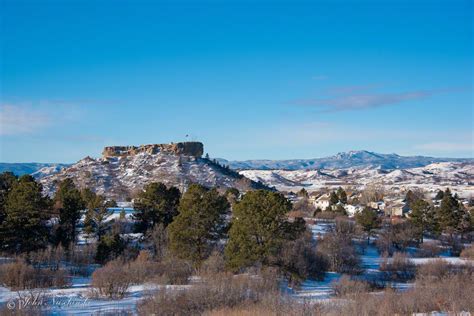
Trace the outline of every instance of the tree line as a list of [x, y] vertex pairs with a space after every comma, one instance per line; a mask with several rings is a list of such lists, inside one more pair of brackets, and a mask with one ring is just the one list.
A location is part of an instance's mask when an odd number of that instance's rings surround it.
[[[134, 198], [133, 230], [143, 235], [142, 244], [153, 238], [163, 241], [155, 244], [155, 249], [166, 242], [167, 251], [178, 258], [189, 261], [197, 268], [216, 251], [224, 255], [226, 266], [229, 270], [237, 272], [250, 267], [261, 266], [276, 267], [294, 279], [308, 278], [308, 273], [316, 273], [311, 266], [317, 260], [316, 253], [312, 249], [313, 242], [302, 219], [290, 220], [287, 215], [292, 209], [291, 203], [281, 193], [264, 190], [250, 191], [243, 195], [236, 189], [228, 189], [224, 194], [197, 184], [190, 185], [186, 192], [181, 193], [177, 188], [160, 183], [150, 183]], [[96, 260], [100, 264], [123, 255], [126, 245], [121, 228], [106, 220], [110, 214], [108, 209], [116, 204], [90, 190], [77, 188], [71, 178], [58, 183], [56, 194], [50, 198], [42, 195], [42, 187], [31, 175], [17, 177], [10, 173], [2, 173], [0, 179], [0, 251], [17, 254], [32, 252], [51, 245], [67, 247], [76, 242], [80, 220], [83, 217], [82, 233], [97, 241]], [[301, 253], [295, 253], [295, 249], [305, 250]], [[300, 255], [300, 261], [293, 260]]]

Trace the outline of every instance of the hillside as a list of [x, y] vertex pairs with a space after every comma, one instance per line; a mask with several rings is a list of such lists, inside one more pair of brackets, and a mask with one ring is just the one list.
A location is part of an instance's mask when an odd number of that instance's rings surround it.
[[69, 166], [69, 164], [55, 163], [0, 163], [0, 173], [7, 172], [12, 172], [18, 176], [26, 174], [32, 174], [44, 168], [50, 168], [58, 170], [65, 167]]
[[116, 153], [108, 146], [104, 151], [104, 156], [97, 159], [87, 157], [72, 165], [59, 171], [46, 168], [40, 170], [35, 174], [44, 187], [45, 193], [52, 194], [55, 190], [58, 182], [68, 177], [72, 178], [78, 187], [87, 187], [92, 189], [96, 192], [118, 200], [124, 200], [143, 188], [148, 183], [157, 181], [184, 189], [191, 183], [198, 183], [206, 186], [226, 188], [233, 187], [243, 191], [255, 188], [265, 187], [237, 173], [207, 159], [201, 157], [202, 149], [195, 152], [186, 152], [176, 151], [170, 147], [137, 147], [123, 151], [123, 147], [117, 147]]
[[463, 158], [440, 158], [420, 156], [402, 156], [395, 154], [383, 154], [363, 150], [359, 151], [352, 151], [339, 153], [335, 155], [327, 157], [311, 159], [277, 160], [257, 160], [235, 161], [228, 161], [224, 159], [219, 159], [220, 162], [237, 170], [247, 170], [251, 169], [266, 170], [289, 170], [312, 169], [332, 169], [378, 167], [384, 169], [401, 169], [423, 167], [436, 162], [463, 162], [474, 161], [473, 159]]
[[274, 187], [279, 190], [294, 191], [304, 188], [309, 191], [327, 187], [350, 186], [362, 187], [368, 185], [379, 185], [383, 186], [387, 189], [396, 190], [403, 188], [419, 187], [431, 191], [444, 188], [449, 187], [458, 192], [466, 197], [474, 197], [474, 163], [470, 162], [443, 162], [441, 163], [434, 163], [423, 167], [388, 170], [375, 167], [336, 169], [302, 170], [244, 170], [240, 171], [241, 174], [255, 181], [260, 181], [269, 186]]

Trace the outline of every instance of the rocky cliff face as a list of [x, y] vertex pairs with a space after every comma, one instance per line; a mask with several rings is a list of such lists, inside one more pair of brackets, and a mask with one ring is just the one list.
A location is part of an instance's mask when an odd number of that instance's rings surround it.
[[55, 173], [38, 172], [38, 177], [43, 186], [45, 194], [51, 195], [55, 192], [58, 183], [66, 178], [71, 178], [79, 188], [87, 188], [111, 198], [121, 201], [133, 196], [147, 184], [153, 182], [162, 182], [170, 186], [175, 186], [184, 191], [192, 183], [197, 183], [210, 187], [216, 187], [224, 189], [234, 187], [242, 191], [266, 187], [207, 159], [201, 157], [203, 150], [203, 143], [191, 142], [165, 145], [161, 144], [135, 147], [131, 146], [106, 147], [102, 158], [95, 159], [87, 157], [74, 164]]
[[162, 153], [167, 153], [177, 155], [182, 155], [191, 156], [199, 158], [202, 157], [203, 151], [203, 144], [200, 142], [178, 142], [180, 143], [162, 144], [155, 144], [136, 146], [113, 146], [105, 147], [102, 153], [104, 158], [111, 157], [116, 157], [131, 156], [136, 155], [140, 153], [155, 154]]

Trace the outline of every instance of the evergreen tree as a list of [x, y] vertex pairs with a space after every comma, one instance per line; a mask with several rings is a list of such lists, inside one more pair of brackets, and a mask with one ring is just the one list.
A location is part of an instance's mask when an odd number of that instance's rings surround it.
[[136, 228], [137, 232], [145, 232], [150, 228], [154, 227], [157, 224], [162, 224], [166, 227], [172, 222], [174, 217], [178, 214], [178, 207], [180, 196], [180, 191], [175, 187], [167, 188], [165, 184], [161, 183], [151, 183], [146, 185], [143, 191], [139, 193], [138, 197], [134, 200], [134, 208], [137, 212], [133, 217], [137, 220], [137, 224]]
[[59, 217], [59, 226], [56, 232], [56, 242], [61, 244], [66, 247], [71, 243], [75, 242], [76, 236], [76, 229], [77, 223], [81, 216], [81, 211], [86, 207], [79, 191], [72, 180], [68, 178], [62, 181], [59, 185], [54, 198], [54, 207]]
[[458, 230], [458, 225], [460, 224], [462, 216], [459, 203], [457, 199], [453, 197], [449, 189], [445, 189], [447, 190], [443, 193], [443, 198], [441, 201], [440, 207], [437, 210], [438, 219], [441, 230], [452, 235], [452, 234]]
[[116, 258], [122, 254], [126, 246], [125, 242], [120, 236], [119, 232], [114, 232], [103, 236], [99, 242], [97, 246], [97, 251], [95, 257], [96, 262], [102, 264], [106, 263], [108, 261]]
[[81, 195], [85, 203], [85, 207], [87, 208], [86, 214], [84, 222], [84, 232], [90, 236], [95, 235], [100, 240], [103, 235], [104, 235], [107, 228], [105, 221], [112, 213], [107, 209], [117, 204], [113, 202], [107, 200], [101, 195], [96, 194], [88, 189], [86, 189], [81, 191]]
[[339, 214], [346, 217], [347, 213], [343, 205], [339, 204], [338, 204], [334, 210], [332, 211]]
[[330, 196], [329, 201], [330, 206], [336, 205], [339, 201], [338, 195], [334, 192], [335, 191], [331, 192]]
[[344, 189], [341, 188], [343, 187], [339, 187], [337, 191], [337, 196], [339, 201], [343, 204], [347, 204], [347, 195]]
[[371, 209], [370, 207], [365, 207], [363, 210], [355, 215], [356, 222], [360, 225], [363, 231], [367, 233], [367, 242], [370, 243], [370, 237], [372, 233], [372, 231], [380, 226], [380, 219], [379, 219], [376, 211]]
[[309, 198], [309, 195], [306, 189], [304, 188], [302, 188], [297, 194], [298, 197], [307, 198]]
[[444, 195], [444, 192], [442, 190], [438, 190], [438, 191], [434, 199], [436, 200], [440, 200], [443, 199]]
[[4, 219], [1, 226], [0, 233], [0, 247], [5, 250], [18, 253], [33, 251], [45, 246], [47, 242], [49, 232], [46, 223], [48, 217], [49, 200], [42, 195], [42, 186], [38, 183], [29, 175], [25, 175], [11, 185], [12, 177], [6, 176], [9, 183], [7, 186], [11, 186], [6, 195], [5, 200], [2, 204], [4, 211]]
[[435, 221], [433, 209], [429, 203], [424, 200], [420, 199], [414, 202], [411, 207], [412, 211], [410, 214], [410, 222], [413, 224], [417, 231], [418, 236], [421, 242], [423, 242], [423, 234], [426, 232], [433, 232], [435, 229], [434, 224], [435, 226]]
[[0, 230], [1, 228], [2, 223], [6, 216], [5, 209], [5, 205], [7, 197], [8, 194], [13, 187], [13, 185], [17, 182], [17, 178], [13, 173], [9, 172], [5, 172], [0, 174]]
[[404, 200], [407, 205], [409, 209], [412, 209], [414, 204], [415, 203], [419, 200], [423, 199], [423, 195], [421, 191], [415, 191], [409, 190], [406, 194], [405, 198]]
[[228, 201], [231, 205], [235, 205], [237, 202], [240, 196], [240, 193], [238, 189], [234, 188], [228, 188], [224, 194]]
[[231, 228], [229, 234], [229, 240], [225, 249], [225, 253], [228, 266], [235, 271], [247, 267], [257, 264], [269, 264], [272, 258], [278, 254], [281, 248], [287, 240], [298, 238], [304, 230], [304, 221], [298, 220], [294, 226], [287, 221], [287, 214], [291, 209], [291, 204], [282, 194], [263, 190], [247, 192], [239, 203], [234, 207]]
[[209, 190], [202, 186], [197, 184], [192, 184], [183, 195], [179, 204], [179, 214], [168, 227], [170, 246], [170, 250], [179, 258], [190, 260], [197, 265], [209, 256], [216, 244], [224, 235], [227, 228], [225, 224], [225, 216], [228, 212], [229, 208], [229, 204], [227, 200], [224, 196], [219, 195], [216, 189]]

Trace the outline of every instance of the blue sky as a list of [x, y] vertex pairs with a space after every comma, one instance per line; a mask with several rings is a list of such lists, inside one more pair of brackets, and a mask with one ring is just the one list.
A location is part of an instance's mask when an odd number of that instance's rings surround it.
[[1, 29], [0, 34], [0, 162], [74, 162], [85, 156], [99, 156], [104, 145], [133, 145], [200, 139], [211, 156], [232, 159], [282, 159], [319, 157], [354, 149], [409, 155], [417, 154], [437, 156], [474, 157], [473, 78], [473, 1], [448, 0], [444, 1], [212, 1], [46, 1], [0, 0]]

